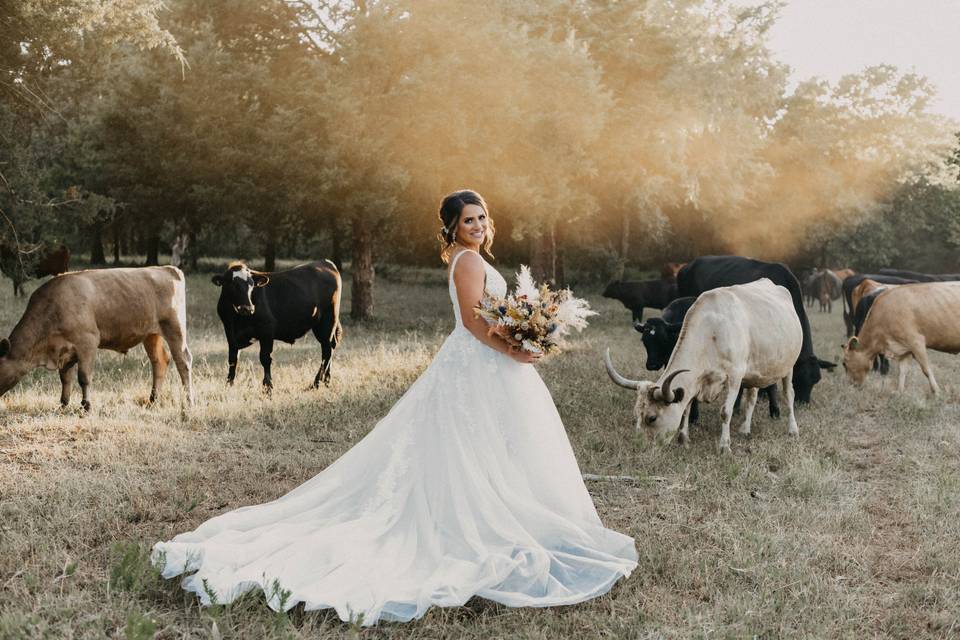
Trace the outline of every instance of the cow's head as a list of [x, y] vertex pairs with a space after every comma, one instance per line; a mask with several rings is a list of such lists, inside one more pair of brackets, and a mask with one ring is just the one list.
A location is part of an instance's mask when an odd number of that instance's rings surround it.
[[255, 307], [252, 294], [255, 288], [265, 286], [269, 281], [269, 277], [264, 274], [253, 272], [244, 264], [232, 264], [225, 273], [212, 278], [213, 283], [222, 288], [222, 293], [238, 315], [249, 316], [254, 315]]
[[0, 340], [0, 397], [15, 386], [18, 382], [32, 367], [28, 364], [11, 356], [11, 344], [8, 339], [4, 338]]
[[862, 385], [865, 380], [868, 373], [872, 368], [875, 354], [869, 354], [860, 341], [857, 336], [852, 336], [843, 346], [843, 365], [849, 379], [856, 385]]
[[793, 387], [795, 394], [795, 401], [801, 403], [810, 403], [813, 388], [821, 379], [821, 369], [831, 370], [836, 367], [835, 363], [821, 360], [814, 354], [800, 356], [794, 365], [793, 374]]
[[652, 318], [643, 323], [636, 322], [633, 327], [642, 334], [642, 341], [647, 352], [646, 369], [652, 371], [659, 370], [666, 366], [676, 344], [678, 327], [669, 324], [661, 318]]
[[606, 286], [602, 296], [608, 298], [619, 299], [622, 297], [623, 285], [622, 281], [612, 281]]
[[644, 434], [650, 439], [663, 444], [673, 439], [680, 427], [684, 410], [689, 402], [690, 397], [683, 388], [675, 384], [675, 377], [688, 371], [684, 369], [673, 371], [664, 380], [662, 386], [649, 381], [630, 380], [619, 374], [614, 368], [610, 358], [608, 349], [605, 353], [605, 362], [608, 374], [615, 383], [622, 387], [637, 390], [637, 397], [634, 410], [637, 431]]

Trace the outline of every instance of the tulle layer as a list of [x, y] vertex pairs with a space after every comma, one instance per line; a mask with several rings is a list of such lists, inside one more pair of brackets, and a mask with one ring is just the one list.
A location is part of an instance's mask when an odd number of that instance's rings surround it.
[[431, 365], [365, 438], [317, 476], [273, 502], [241, 508], [211, 519], [193, 531], [155, 545], [152, 558], [167, 578], [184, 573], [183, 588], [197, 593], [203, 604], [228, 603], [253, 588], [262, 588], [271, 608], [288, 609], [302, 602], [307, 610], [334, 608], [341, 619], [371, 625], [380, 620], [404, 621], [421, 617], [430, 606], [458, 606], [476, 595], [511, 606], [548, 606], [578, 603], [606, 592], [619, 577], [631, 574], [638, 557], [631, 537], [603, 528], [588, 494], [550, 394], [532, 366], [517, 363], [480, 343], [461, 326], [446, 339]]

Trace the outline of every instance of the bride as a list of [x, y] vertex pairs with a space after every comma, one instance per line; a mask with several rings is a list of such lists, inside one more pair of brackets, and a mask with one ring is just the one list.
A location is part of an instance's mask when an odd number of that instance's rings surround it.
[[284, 611], [302, 602], [307, 610], [334, 608], [341, 619], [371, 625], [380, 620], [405, 621], [422, 617], [430, 606], [459, 606], [475, 595], [515, 607], [575, 604], [602, 594], [637, 566], [634, 539], [603, 527], [588, 493], [552, 398], [532, 365], [538, 356], [514, 350], [499, 337], [488, 335], [486, 322], [474, 316], [473, 309], [485, 291], [504, 296], [507, 287], [502, 275], [480, 256], [481, 247], [488, 252], [495, 231], [482, 196], [468, 189], [448, 195], [441, 204], [443, 259], [449, 263], [449, 289], [456, 325], [426, 370], [367, 436], [317, 476], [276, 500], [227, 512], [154, 547], [151, 559], [167, 578], [183, 574], [182, 587], [197, 594], [203, 604], [229, 603], [252, 588], [262, 589], [271, 608]]

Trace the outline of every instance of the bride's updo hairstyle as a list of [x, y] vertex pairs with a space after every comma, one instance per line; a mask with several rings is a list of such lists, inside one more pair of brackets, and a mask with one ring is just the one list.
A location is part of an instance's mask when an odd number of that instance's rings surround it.
[[454, 192], [448, 195], [442, 200], [439, 210], [439, 216], [442, 226], [438, 234], [438, 239], [441, 245], [441, 257], [444, 263], [448, 262], [455, 244], [455, 234], [465, 205], [478, 205], [487, 215], [487, 233], [481, 247], [492, 259], [493, 255], [490, 250], [495, 234], [495, 227], [485, 202], [481, 195], [474, 191], [468, 189]]

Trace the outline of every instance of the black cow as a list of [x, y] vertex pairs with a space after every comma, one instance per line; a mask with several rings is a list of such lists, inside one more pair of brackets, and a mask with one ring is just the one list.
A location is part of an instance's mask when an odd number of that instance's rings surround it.
[[648, 319], [645, 323], [636, 322], [633, 327], [642, 334], [642, 341], [647, 352], [646, 369], [650, 371], [659, 370], [666, 365], [676, 345], [686, 312], [695, 301], [695, 297], [678, 298], [665, 307], [660, 317]]
[[935, 282], [960, 281], [960, 274], [929, 274], [911, 271], [886, 268], [879, 269], [879, 274], [901, 278], [918, 282]]
[[260, 347], [259, 358], [264, 371], [263, 384], [268, 390], [272, 388], [271, 369], [273, 342], [278, 340], [292, 344], [311, 330], [322, 346], [322, 359], [320, 368], [313, 382], [314, 389], [322, 382], [329, 385], [331, 352], [342, 339], [342, 329], [339, 319], [339, 309], [341, 293], [341, 277], [333, 263], [327, 260], [299, 266], [289, 270], [277, 272], [257, 272], [238, 262], [231, 264], [225, 273], [212, 278], [213, 283], [222, 288], [216, 309], [224, 327], [229, 349], [228, 360], [229, 366], [228, 383], [232, 384], [236, 374], [238, 351], [258, 340]]
[[841, 287], [843, 298], [843, 315], [848, 338], [854, 335], [854, 323], [856, 310], [853, 309], [852, 298], [853, 290], [864, 280], [868, 278], [882, 284], [910, 284], [918, 281], [889, 275], [877, 274], [855, 274], [843, 280]]
[[696, 259], [679, 271], [678, 278], [678, 295], [683, 296], [696, 296], [706, 291], [721, 287], [748, 283], [766, 277], [775, 284], [783, 286], [789, 291], [802, 328], [803, 341], [800, 355], [794, 366], [793, 383], [797, 401], [805, 403], [810, 401], [812, 389], [821, 378], [821, 368], [832, 369], [836, 364], [818, 359], [813, 350], [811, 331], [804, 307], [800, 285], [797, 279], [785, 264], [765, 262], [738, 256], [705, 256]]
[[[659, 318], [651, 318], [645, 323], [635, 323], [634, 328], [642, 334], [642, 341], [647, 353], [646, 368], [650, 371], [658, 370], [666, 366], [677, 343], [686, 313], [696, 300], [693, 296], [678, 298], [667, 306]], [[779, 418], [780, 414], [775, 384], [761, 390], [768, 398], [771, 418]], [[692, 423], [697, 423], [699, 414], [698, 399], [692, 401], [689, 419]], [[738, 397], [735, 407], [739, 407], [740, 397]]]
[[631, 310], [634, 323], [642, 322], [644, 307], [659, 309], [664, 308], [677, 297], [677, 283], [659, 280], [635, 281], [615, 281], [608, 284], [603, 293], [604, 297], [618, 300], [627, 308]]
[[35, 245], [26, 250], [20, 247], [3, 244], [0, 248], [0, 271], [12, 279], [15, 297], [24, 295], [23, 283], [32, 278], [38, 278], [58, 275], [69, 270], [70, 250], [64, 245]]

